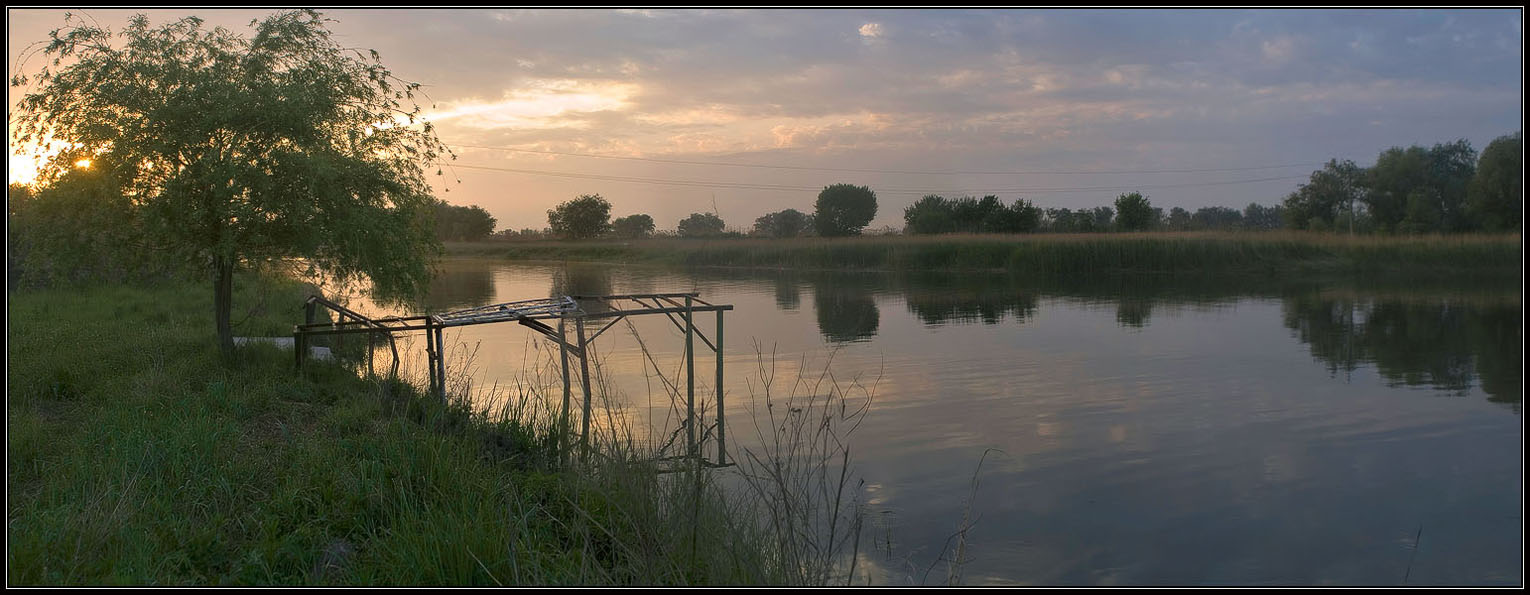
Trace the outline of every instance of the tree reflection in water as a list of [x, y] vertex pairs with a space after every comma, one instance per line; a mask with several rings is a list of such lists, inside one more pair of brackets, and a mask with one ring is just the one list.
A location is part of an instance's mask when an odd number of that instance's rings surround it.
[[1344, 297], [1336, 298], [1307, 294], [1283, 299], [1283, 321], [1332, 373], [1351, 372], [1364, 364], [1373, 364], [1381, 376], [1395, 385], [1424, 386], [1457, 394], [1466, 394], [1476, 382], [1493, 402], [1510, 404], [1519, 412], [1522, 371], [1522, 315], [1518, 301], [1479, 301], [1471, 303], [1458, 299], [1389, 299]]

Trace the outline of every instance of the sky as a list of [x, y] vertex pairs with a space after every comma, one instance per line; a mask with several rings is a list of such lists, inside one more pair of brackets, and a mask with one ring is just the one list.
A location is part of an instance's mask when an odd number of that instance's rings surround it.
[[[902, 209], [925, 194], [1022, 197], [1046, 208], [1108, 206], [1122, 192], [1139, 191], [1163, 209], [1278, 203], [1330, 158], [1370, 165], [1385, 148], [1467, 140], [1479, 151], [1494, 139], [1523, 128], [1523, 12], [1512, 9], [1207, 10], [599, 10], [381, 9], [324, 11], [340, 44], [376, 50], [395, 75], [424, 85], [426, 115], [458, 157], [435, 184], [440, 199], [488, 209], [501, 229], [546, 228], [546, 210], [582, 194], [599, 194], [612, 203], [614, 217], [646, 212], [664, 230], [694, 212], [717, 212], [732, 229], [748, 230], [758, 216], [790, 207], [809, 213], [821, 187], [840, 182], [871, 187], [880, 207], [871, 227], [902, 227]], [[25, 58], [28, 46], [65, 24], [63, 9], [8, 9], [9, 73], [34, 72], [44, 64], [41, 57]], [[132, 14], [145, 13], [154, 26], [192, 15], [248, 36], [251, 22], [274, 10], [163, 9], [123, 10], [73, 10], [118, 31]], [[8, 170], [11, 181], [28, 179], [33, 156], [12, 143]]]

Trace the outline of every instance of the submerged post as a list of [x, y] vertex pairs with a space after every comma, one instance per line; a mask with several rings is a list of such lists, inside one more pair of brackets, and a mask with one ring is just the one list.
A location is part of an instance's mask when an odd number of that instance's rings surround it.
[[584, 396], [583, 415], [581, 438], [582, 458], [587, 458], [589, 447], [589, 437], [592, 400], [592, 389], [589, 370], [589, 360], [590, 354], [584, 330], [584, 316], [575, 317], [577, 335], [579, 340], [580, 362]]
[[685, 351], [687, 382], [687, 456], [695, 456], [697, 452], [696, 425], [694, 383], [694, 357], [693, 338], [694, 334], [693, 299], [687, 295], [685, 299], [685, 318], [686, 322], [685, 335]]
[[726, 465], [725, 440], [724, 391], [723, 385], [724, 373], [724, 348], [723, 337], [724, 311], [718, 310], [716, 314], [716, 342], [715, 346], [716, 354], [716, 375], [715, 386], [716, 392], [718, 456], [717, 464]]

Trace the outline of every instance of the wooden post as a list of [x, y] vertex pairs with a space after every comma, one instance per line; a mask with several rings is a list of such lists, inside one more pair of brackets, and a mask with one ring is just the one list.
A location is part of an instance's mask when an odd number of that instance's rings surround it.
[[716, 390], [718, 457], [717, 464], [722, 465], [726, 464], [725, 439], [724, 390], [723, 386], [724, 374], [724, 346], [723, 339], [724, 311], [718, 310], [716, 314], [716, 334], [715, 338], [716, 358], [716, 378], [715, 382]]
[[427, 359], [427, 366], [429, 378], [429, 391], [436, 392], [437, 382], [435, 359], [434, 332], [432, 320], [428, 317], [424, 320], [425, 326], [426, 349]]
[[396, 379], [400, 362], [395, 337], [391, 331], [386, 335], [391, 351], [391, 358], [390, 379]]
[[578, 336], [580, 353], [580, 362], [584, 396], [583, 417], [583, 426], [581, 435], [582, 457], [587, 459], [589, 447], [589, 435], [592, 401], [592, 389], [589, 368], [590, 353], [584, 331], [584, 321], [582, 316], [576, 318], [576, 332]]
[[368, 376], [370, 377], [375, 376], [374, 369], [374, 355], [375, 333], [368, 333], [367, 350]]
[[437, 352], [437, 359], [438, 396], [444, 403], [446, 400], [445, 387], [446, 383], [445, 352], [443, 335], [444, 331], [444, 327], [439, 324], [435, 326], [435, 341]]
[[558, 325], [560, 356], [562, 368], [563, 396], [562, 409], [559, 428], [559, 450], [563, 455], [567, 455], [567, 449], [570, 445], [571, 427], [570, 423], [571, 383], [568, 347], [566, 333], [566, 320], [560, 317]]
[[693, 301], [688, 295], [685, 302], [686, 306], [685, 317], [686, 322], [685, 347], [685, 360], [687, 379], [687, 454], [694, 457], [697, 453], [695, 404], [694, 385], [694, 357], [693, 338], [694, 334]]
[[304, 333], [300, 329], [295, 326], [293, 334], [293, 342], [295, 354], [295, 368], [300, 372], [302, 368], [304, 351], [306, 350]]
[[[307, 344], [308, 338], [305, 333], [294, 332], [294, 348], [297, 368], [301, 369], [306, 358], [308, 348]], [[310, 300], [305, 303], [304, 325], [313, 324], [316, 314], [315, 310], [316, 304], [314, 301]]]

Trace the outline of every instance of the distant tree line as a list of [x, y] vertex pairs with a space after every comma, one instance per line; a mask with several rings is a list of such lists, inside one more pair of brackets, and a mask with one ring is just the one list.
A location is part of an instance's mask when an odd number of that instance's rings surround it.
[[[875, 193], [867, 187], [848, 184], [837, 184], [823, 188], [811, 216], [792, 208], [770, 213], [757, 219], [749, 235], [778, 238], [795, 237], [808, 235], [831, 236], [859, 235], [875, 216], [877, 208]], [[531, 230], [498, 233], [496, 237], [508, 239], [550, 236], [565, 239], [588, 239], [602, 237], [636, 239], [657, 235], [654, 219], [648, 214], [636, 214], [610, 220], [611, 204], [598, 194], [578, 196], [547, 211], [549, 227], [539, 234]], [[725, 222], [717, 213], [692, 213], [676, 223], [675, 236], [691, 238], [718, 237], [745, 237], [744, 233], [728, 230]]]
[[1280, 228], [1279, 208], [1250, 204], [1244, 211], [1223, 207], [1204, 207], [1192, 213], [1176, 206], [1166, 214], [1161, 208], [1153, 207], [1148, 197], [1138, 192], [1120, 194], [1113, 205], [1074, 210], [1066, 208], [1042, 209], [1023, 198], [1005, 206], [998, 197], [990, 195], [980, 199], [971, 197], [947, 199], [938, 195], [927, 195], [905, 209], [905, 232], [913, 234], [964, 233], [1096, 233], [1117, 231], [1263, 230]]
[[1043, 213], [1041, 209], [1023, 199], [1018, 199], [1011, 205], [1005, 206], [997, 196], [989, 195], [980, 199], [969, 197], [950, 199], [931, 194], [923, 197], [904, 210], [905, 232], [917, 234], [931, 234], [960, 232], [973, 233], [1021, 233], [1038, 231], [1043, 221]]
[[[1074, 233], [1289, 229], [1394, 233], [1508, 231], [1520, 229], [1522, 213], [1522, 144], [1520, 132], [1495, 139], [1479, 157], [1466, 140], [1426, 147], [1393, 148], [1383, 151], [1372, 168], [1360, 168], [1350, 161], [1332, 160], [1278, 205], [1249, 204], [1241, 210], [1222, 206], [1201, 207], [1193, 212], [1176, 206], [1165, 212], [1140, 192], [1121, 193], [1112, 205], [1089, 208], [1043, 208], [1021, 197], [1008, 204], [997, 196], [947, 198], [933, 193], [904, 208], [904, 234], [980, 233]], [[837, 183], [820, 191], [811, 214], [789, 208], [759, 216], [747, 235], [770, 238], [860, 236], [877, 212], [876, 195], [869, 187]], [[610, 221], [611, 204], [598, 195], [583, 195], [548, 211], [549, 228], [542, 231], [500, 232], [499, 237], [619, 238], [634, 239], [657, 235], [652, 217], [642, 213]], [[717, 213], [693, 213], [676, 223], [674, 235], [681, 237], [744, 237], [744, 232], [730, 231]]]
[[1518, 132], [1497, 138], [1478, 156], [1466, 139], [1431, 146], [1394, 147], [1381, 152], [1375, 165], [1365, 169], [1347, 160], [1331, 160], [1320, 170], [1312, 172], [1308, 182], [1286, 198], [1281, 208], [1286, 226], [1298, 229], [1398, 233], [1508, 231], [1522, 228], [1522, 134]]

